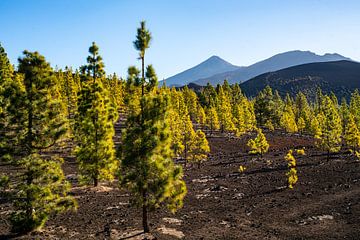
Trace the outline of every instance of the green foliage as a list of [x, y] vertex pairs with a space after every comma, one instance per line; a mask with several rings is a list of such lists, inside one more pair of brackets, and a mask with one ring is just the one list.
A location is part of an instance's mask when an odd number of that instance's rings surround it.
[[210, 148], [207, 140], [205, 134], [201, 130], [197, 130], [195, 135], [194, 138], [193, 144], [191, 146], [189, 154], [190, 156], [190, 160], [193, 162], [197, 163], [199, 168], [200, 168], [201, 163], [206, 160], [207, 160], [208, 154], [210, 152]]
[[[78, 110], [75, 119], [75, 126], [77, 146], [75, 150], [76, 154], [82, 181], [86, 183], [93, 182], [94, 186], [97, 186], [99, 180], [112, 180], [118, 167], [118, 162], [115, 158], [115, 152], [113, 140], [114, 132], [114, 123], [117, 119], [117, 113], [114, 108], [114, 106], [110, 100], [108, 91], [102, 86], [101, 78], [96, 78], [91, 81], [87, 80], [82, 82], [82, 88], [78, 97]], [[92, 65], [97, 66], [103, 66], [102, 62], [93, 62], [92, 57], [88, 57], [88, 65], [84, 68], [92, 70], [92, 76], [98, 77], [103, 75], [96, 71], [100, 68], [93, 68]], [[102, 58], [98, 54], [98, 48], [96, 48], [96, 55], [98, 60]], [[92, 54], [94, 45], [88, 50]]]
[[321, 105], [321, 112], [318, 116], [318, 120], [320, 124], [321, 128], [321, 132], [314, 136], [318, 139], [317, 145], [329, 153], [331, 152], [335, 152], [339, 151], [340, 147], [342, 129], [341, 124], [341, 119], [333, 102], [330, 97], [324, 95]]
[[348, 117], [346, 127], [345, 125], [345, 130], [344, 139], [346, 143], [352, 150], [356, 150], [360, 145], [360, 133], [355, 122], [355, 120], [354, 116], [350, 113]]
[[218, 94], [218, 104], [217, 109], [218, 117], [220, 125], [220, 128], [222, 132], [227, 131], [232, 131], [236, 130], [235, 126], [233, 122], [232, 110], [230, 101], [229, 96], [223, 89], [220, 85], [219, 87]]
[[268, 119], [264, 126], [265, 127], [270, 131], [274, 131], [274, 127], [271, 121], [269, 120]]
[[274, 102], [272, 89], [268, 86], [266, 88], [259, 92], [255, 99], [254, 110], [255, 108], [256, 119], [259, 125], [262, 126], [269, 120], [270, 120], [274, 118], [275, 110], [275, 104]]
[[14, 203], [14, 211], [11, 215], [12, 231], [17, 232], [26, 232], [41, 228], [52, 214], [60, 213], [66, 210], [76, 209], [77, 205], [74, 199], [66, 194], [70, 189], [70, 185], [66, 180], [61, 168], [62, 159], [43, 159], [37, 154], [31, 154], [24, 158], [18, 163], [25, 168], [25, 172], [20, 175], [21, 181], [15, 186], [16, 196]]
[[66, 196], [70, 186], [65, 180], [61, 167], [62, 160], [50, 158], [40, 158], [39, 151], [44, 152], [51, 148], [63, 138], [67, 130], [67, 124], [64, 107], [61, 100], [56, 77], [43, 56], [36, 52], [24, 51], [24, 56], [19, 59], [18, 73], [7, 87], [5, 96], [9, 104], [6, 108], [6, 116], [9, 121], [4, 129], [3, 144], [6, 153], [12, 164], [19, 168], [20, 179], [10, 180], [15, 183], [13, 190], [16, 197], [13, 202], [14, 210], [11, 215], [12, 230], [16, 232], [26, 232], [42, 227], [51, 214], [55, 214], [70, 209], [74, 209], [76, 205], [73, 198]]
[[92, 44], [89, 49], [90, 54], [87, 58], [87, 62], [88, 64], [83, 66], [80, 68], [83, 74], [87, 74], [87, 75], [92, 77], [94, 81], [97, 78], [101, 78], [105, 76], [105, 72], [104, 68], [105, 66], [102, 58], [99, 54], [99, 48], [94, 41]]
[[[119, 175], [121, 184], [132, 192], [135, 204], [143, 207], [143, 213], [145, 212], [146, 226], [147, 224], [147, 211], [160, 207], [161, 203], [166, 203], [167, 207], [173, 212], [182, 206], [182, 201], [186, 193], [186, 186], [182, 179], [183, 175], [181, 166], [174, 165], [172, 158], [173, 154], [171, 150], [171, 136], [169, 131], [167, 114], [168, 112], [168, 99], [164, 96], [152, 93], [141, 98], [143, 108], [142, 113], [132, 112], [129, 114], [126, 125], [127, 127], [123, 135], [123, 142], [121, 156], [121, 166]], [[145, 225], [143, 230], [148, 231]]]
[[261, 156], [262, 157], [264, 153], [265, 153], [268, 151], [269, 147], [269, 145], [264, 134], [263, 134], [261, 129], [259, 128], [257, 131], [257, 135], [255, 139], [250, 139], [247, 144], [248, 148], [249, 146], [251, 150], [248, 152], [251, 154], [260, 154]]
[[298, 120], [297, 125], [297, 129], [298, 127], [299, 132], [303, 132], [304, 128], [305, 130], [306, 125], [305, 120], [301, 117], [299, 117]]
[[293, 150], [288, 150], [290, 151], [286, 154], [285, 159], [288, 162], [288, 166], [289, 170], [286, 174], [286, 175], [288, 178], [288, 187], [291, 189], [293, 189], [294, 185], [297, 183], [298, 179], [296, 167], [296, 160], [293, 155]]
[[210, 133], [211, 135], [214, 130], [218, 130], [220, 127], [220, 126], [217, 113], [215, 108], [214, 107], [210, 107], [206, 109], [206, 117], [207, 115], [206, 122], [206, 126], [210, 129]]
[[295, 116], [290, 105], [286, 105], [285, 108], [285, 109], [280, 120], [280, 126], [286, 130], [286, 132], [291, 132], [289, 133], [297, 132], [298, 130], [295, 120]]

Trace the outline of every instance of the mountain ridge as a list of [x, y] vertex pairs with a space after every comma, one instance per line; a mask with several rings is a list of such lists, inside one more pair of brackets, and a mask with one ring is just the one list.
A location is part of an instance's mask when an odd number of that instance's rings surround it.
[[191, 82], [203, 86], [209, 82], [213, 85], [220, 83], [227, 79], [230, 84], [244, 82], [254, 77], [267, 72], [280, 70], [288, 67], [315, 62], [323, 62], [345, 60], [354, 61], [351, 59], [343, 56], [337, 53], [327, 53], [320, 55], [310, 51], [293, 50], [277, 54], [248, 66], [237, 66], [230, 63], [218, 56], [214, 55], [197, 65], [164, 80], [167, 86], [184, 86]]
[[[182, 86], [194, 81], [198, 79], [209, 77], [222, 72], [232, 71], [241, 68], [230, 63], [219, 57], [219, 56], [214, 55], [204, 61], [193, 67], [183, 71], [175, 75], [164, 80], [167, 86]], [[161, 81], [160, 83], [160, 84], [164, 81]]]
[[292, 96], [294, 96], [300, 91], [304, 92], [310, 98], [314, 98], [316, 93], [316, 89], [320, 88], [326, 93], [334, 92], [339, 99], [343, 97], [348, 99], [351, 93], [356, 89], [360, 89], [360, 63], [354, 61], [343, 60], [339, 61], [310, 63], [294, 66], [276, 71], [265, 73], [255, 77], [239, 85], [243, 92], [249, 97], [253, 97], [260, 91], [268, 85], [279, 92], [279, 94], [283, 96], [288, 93]]
[[345, 60], [352, 61], [352, 59], [343, 56], [337, 53], [326, 53], [323, 55], [319, 55], [313, 52], [309, 51], [295, 50], [277, 54], [271, 57], [261, 61], [255, 63], [246, 67], [232, 71], [217, 74], [211, 77], [205, 78], [200, 79], [194, 82], [199, 85], [206, 85], [208, 81], [213, 85], [220, 83], [225, 79], [231, 84], [244, 82], [252, 78], [264, 73], [278, 70], [307, 63], [322, 62], [336, 61]]

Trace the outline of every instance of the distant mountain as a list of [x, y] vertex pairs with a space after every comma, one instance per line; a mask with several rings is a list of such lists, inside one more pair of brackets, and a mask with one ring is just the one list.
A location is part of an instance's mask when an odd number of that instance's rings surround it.
[[249, 97], [254, 97], [257, 93], [268, 85], [275, 90], [277, 90], [283, 96], [287, 93], [294, 96], [300, 91], [306, 93], [310, 98], [314, 98], [317, 88], [320, 87], [324, 93], [334, 92], [339, 100], [343, 97], [349, 98], [351, 92], [358, 88], [360, 90], [360, 63], [351, 61], [347, 61], [342, 61], [326, 62], [305, 64], [292, 67], [273, 72], [262, 74], [243, 83], [240, 86], [243, 92]]
[[167, 86], [183, 86], [189, 83], [197, 80], [202, 78], [206, 78], [214, 75], [220, 73], [236, 70], [242, 68], [231, 64], [217, 56], [213, 56], [198, 65], [166, 79], [165, 80]]
[[254, 77], [267, 72], [275, 71], [293, 66], [309, 63], [318, 62], [324, 62], [346, 60], [352, 60], [338, 54], [326, 54], [321, 56], [309, 51], [301, 51], [297, 50], [278, 54], [271, 57], [265, 60], [256, 63], [247, 67], [238, 68], [238, 69], [231, 71], [216, 74], [210, 77], [205, 77], [194, 82], [198, 85], [204, 86], [209, 82], [213, 85], [220, 83], [227, 79], [230, 84], [244, 82]]

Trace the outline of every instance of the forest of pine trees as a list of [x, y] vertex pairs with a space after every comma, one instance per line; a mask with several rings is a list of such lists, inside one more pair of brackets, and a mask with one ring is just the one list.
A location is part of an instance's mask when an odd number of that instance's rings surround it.
[[[231, 85], [225, 80], [222, 85], [213, 86], [209, 84], [196, 92], [187, 87], [181, 88], [158, 86], [156, 72], [152, 65], [146, 65], [146, 51], [151, 45], [152, 37], [144, 22], [140, 23], [133, 46], [138, 51], [142, 69], [130, 65], [126, 79], [113, 74], [106, 74], [100, 48], [95, 43], [91, 44], [85, 65], [77, 69], [53, 69], [40, 53], [25, 50], [15, 67], [10, 63], [4, 48], [0, 45], [0, 161], [21, 168], [17, 175], [1, 175], [0, 179], [7, 179], [14, 200], [11, 220], [13, 232], [27, 232], [41, 228], [52, 215], [69, 210], [77, 210], [76, 200], [68, 194], [71, 187], [63, 175], [61, 151], [68, 151], [76, 157], [81, 184], [97, 186], [104, 181], [119, 180], [119, 188], [126, 189], [130, 192], [134, 204], [142, 209], [143, 225], [144, 232], [150, 232], [148, 213], [164, 205], [172, 212], [182, 207], [187, 190], [183, 177], [187, 167], [201, 167], [211, 151], [208, 139], [219, 135], [231, 138], [240, 138], [244, 135], [249, 135], [248, 150], [263, 157], [270, 147], [265, 135], [270, 131], [279, 131], [285, 134], [299, 134], [313, 136], [316, 141], [316, 146], [328, 155], [346, 147], [357, 157], [360, 145], [360, 94], [356, 90], [349, 101], [342, 99], [340, 105], [334, 94], [324, 95], [319, 88], [315, 103], [308, 101], [306, 95], [300, 92], [294, 97], [288, 95], [282, 96], [268, 86], [252, 98], [246, 98], [238, 84]], [[285, 158], [289, 163], [289, 185], [291, 189], [298, 180], [295, 168], [296, 164], [291, 150]], [[121, 134], [120, 142], [115, 143], [115, 123], [123, 120], [125, 126]]]

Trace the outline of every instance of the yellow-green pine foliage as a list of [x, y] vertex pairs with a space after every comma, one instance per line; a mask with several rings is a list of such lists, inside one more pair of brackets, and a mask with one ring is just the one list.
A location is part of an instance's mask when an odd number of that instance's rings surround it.
[[251, 150], [248, 152], [251, 154], [257, 154], [261, 155], [262, 158], [263, 154], [267, 152], [269, 148], [269, 145], [264, 134], [263, 134], [261, 129], [259, 128], [257, 131], [257, 135], [255, 139], [250, 139], [247, 144], [248, 148], [249, 146]]
[[132, 192], [133, 202], [142, 207], [143, 213], [143, 222], [144, 230], [148, 232], [147, 216], [149, 211], [157, 208], [164, 204], [173, 212], [183, 206], [183, 199], [186, 194], [186, 187], [185, 183], [182, 179], [183, 175], [182, 168], [174, 164], [172, 159], [173, 153], [171, 149], [171, 136], [167, 117], [168, 109], [168, 99], [163, 95], [152, 93], [144, 95], [141, 100], [144, 107], [141, 113], [131, 112], [127, 118], [126, 129], [123, 135], [123, 139], [121, 155], [121, 164], [119, 176], [121, 185], [125, 187]]
[[[301, 128], [298, 126], [299, 131], [304, 131], [311, 132], [311, 109], [309, 105], [308, 101], [305, 95], [301, 92], [300, 92], [296, 95], [295, 104], [295, 114], [297, 121], [297, 123], [304, 121], [305, 125], [305, 127]], [[304, 119], [300, 121], [300, 118]]]
[[299, 132], [302, 133], [306, 126], [305, 120], [301, 117], [298, 118], [297, 127]]
[[72, 70], [68, 68], [65, 68], [65, 72], [59, 71], [56, 74], [58, 78], [60, 81], [60, 88], [61, 98], [66, 107], [66, 115], [68, 119], [70, 127], [71, 133], [73, 132], [73, 128], [75, 112], [77, 111], [77, 95], [80, 89], [79, 82], [79, 76], [72, 73]]
[[203, 107], [202, 107], [199, 103], [197, 107], [198, 111], [198, 122], [196, 122], [202, 126], [202, 127], [205, 126], [207, 120], [205, 111]]
[[199, 117], [197, 109], [198, 101], [196, 93], [190, 89], [186, 86], [185, 86], [182, 91], [184, 99], [185, 104], [189, 114], [190, 115], [190, 119], [195, 122], [199, 122]]
[[270, 119], [268, 119], [268, 121], [271, 120], [272, 123], [274, 127], [281, 127], [281, 117], [282, 117], [285, 106], [285, 104], [278, 92], [276, 89], [274, 92], [273, 100], [272, 98], [273, 103], [273, 107], [272, 105], [273, 110], [272, 110], [273, 112]]
[[286, 175], [288, 178], [288, 187], [291, 189], [293, 189], [294, 185], [297, 183], [298, 179], [296, 167], [296, 160], [293, 155], [293, 150], [288, 150], [290, 151], [286, 154], [285, 159], [287, 161], [289, 170], [286, 174]]
[[349, 107], [347, 103], [345, 98], [342, 98], [341, 105], [339, 111], [339, 113], [341, 118], [342, 126], [342, 130], [343, 132], [341, 133], [345, 134], [345, 130], [347, 123], [347, 121], [349, 117], [350, 112]]
[[207, 160], [210, 149], [209, 144], [203, 131], [199, 130], [197, 130], [195, 135], [194, 137], [194, 141], [189, 152], [190, 158], [191, 161], [198, 164], [198, 167], [199, 169], [202, 162]]
[[355, 119], [355, 121], [357, 125], [358, 129], [360, 129], [360, 95], [358, 89], [356, 89], [352, 94], [351, 96], [349, 109], [350, 111], [353, 115]]
[[321, 114], [318, 115], [318, 120], [320, 124], [321, 128], [321, 135], [315, 137], [319, 138], [318, 145], [326, 151], [328, 152], [328, 158], [330, 152], [337, 152], [340, 150], [341, 136], [342, 131], [341, 120], [336, 107], [333, 102], [329, 96], [324, 96], [323, 100], [321, 104]]
[[247, 131], [245, 124], [245, 116], [244, 112], [243, 105], [239, 104], [237, 104], [233, 106], [233, 122], [235, 126], [236, 130], [236, 134], [237, 136], [241, 136], [243, 134]]
[[360, 146], [360, 133], [356, 125], [354, 116], [350, 113], [348, 117], [346, 126], [345, 127], [345, 131], [344, 138], [347, 145], [348, 146], [354, 151]]
[[189, 159], [189, 154], [188, 154], [191, 149], [192, 145], [194, 144], [195, 134], [194, 128], [189, 115], [186, 115], [181, 117], [182, 122], [180, 127], [182, 136], [182, 140], [184, 148], [183, 155], [183, 159], [185, 160], [185, 164]]
[[284, 128], [286, 132], [288, 132], [293, 133], [298, 131], [298, 129], [295, 120], [295, 116], [290, 107], [286, 107], [284, 111], [280, 120], [280, 124], [282, 128]]
[[242, 104], [244, 108], [244, 117], [245, 123], [244, 121], [245, 127], [245, 128], [247, 132], [255, 130], [256, 128], [257, 123], [254, 108], [253, 102], [243, 97]]
[[212, 134], [214, 130], [219, 130], [220, 128], [220, 126], [216, 109], [212, 106], [210, 106], [210, 107], [206, 109], [206, 117], [207, 115], [206, 121], [206, 125], [210, 130], [210, 134]]
[[81, 181], [87, 184], [91, 182], [97, 187], [99, 180], [113, 180], [115, 172], [118, 168], [118, 162], [115, 157], [115, 152], [113, 139], [114, 133], [114, 124], [117, 119], [117, 112], [114, 108], [109, 96], [108, 91], [103, 87], [102, 82], [105, 73], [103, 69], [93, 66], [105, 66], [102, 62], [101, 58], [98, 54], [98, 48], [94, 43], [89, 49], [90, 55], [88, 58], [88, 64], [83, 68], [87, 69], [87, 76], [84, 77], [78, 99], [78, 110], [75, 119], [75, 129], [77, 146], [75, 150], [80, 172]]
[[120, 110], [124, 110], [124, 106], [125, 88], [124, 81], [118, 78], [116, 74], [114, 74], [112, 75], [103, 82], [107, 82], [106, 86], [108, 93], [109, 91], [111, 101], [112, 101], [116, 109]]
[[220, 125], [220, 128], [222, 132], [227, 131], [233, 131], [235, 130], [235, 126], [233, 122], [232, 110], [230, 102], [229, 95], [223, 90], [222, 86], [219, 86], [218, 91], [218, 104], [217, 109], [218, 117]]
[[264, 126], [266, 128], [270, 131], [271, 131], [271, 132], [275, 130], [275, 129], [271, 121], [272, 120], [267, 120], [267, 121]]
[[240, 173], [244, 173], [247, 168], [244, 166], [240, 165], [239, 167], [239, 171]]
[[[320, 124], [317, 116], [313, 116], [311, 119], [311, 123], [310, 130], [312, 134], [317, 141], [316, 144], [319, 144], [317, 143], [319, 139], [321, 139], [322, 132], [321, 130], [321, 126]], [[320, 116], [319, 114], [318, 116]]]
[[16, 197], [13, 203], [15, 206], [10, 218], [12, 225], [12, 231], [17, 232], [26, 232], [42, 228], [51, 215], [63, 212], [64, 211], [76, 208], [77, 204], [73, 197], [67, 195], [70, 190], [71, 185], [67, 182], [61, 167], [62, 159], [44, 159], [39, 155], [34, 153], [29, 155], [21, 160], [19, 164], [27, 170], [24, 174], [19, 174], [21, 181], [16, 181]]
[[27, 232], [42, 227], [50, 216], [68, 209], [72, 209], [76, 207], [74, 199], [66, 195], [70, 187], [64, 177], [61, 167], [62, 160], [39, 155], [40, 151], [45, 152], [57, 144], [64, 136], [67, 130], [67, 120], [65, 114], [64, 106], [61, 101], [56, 76], [44, 57], [37, 52], [23, 51], [24, 56], [19, 58], [18, 73], [9, 89], [11, 93], [8, 97], [9, 104], [6, 110], [10, 121], [5, 137], [7, 139], [6, 143], [12, 145], [5, 148], [13, 164], [20, 168], [20, 174], [12, 177], [20, 177], [11, 181], [16, 183], [13, 190], [16, 197], [14, 201], [14, 211], [11, 215], [12, 230], [18, 232]]
[[274, 119], [275, 111], [278, 107], [279, 106], [275, 107], [275, 105], [274, 98], [272, 90], [269, 86], [266, 86], [262, 91], [261, 90], [257, 96], [256, 96], [254, 104], [254, 108], [256, 116], [257, 123], [261, 126], [263, 126], [270, 118], [270, 120]]
[[180, 110], [180, 109], [183, 104], [183, 103], [179, 102], [183, 99], [180, 97], [181, 93], [181, 92], [176, 91], [174, 87], [169, 93], [170, 97], [170, 105], [167, 116], [168, 116], [168, 120], [171, 137], [171, 148], [176, 156], [178, 157], [179, 156], [183, 153], [184, 149], [183, 140], [182, 123], [182, 119], [180, 116], [179, 111], [183, 112], [187, 109], [184, 109]]
[[14, 71], [12, 66], [8, 58], [4, 48], [0, 45], [0, 161], [4, 160], [9, 158], [9, 153], [5, 153], [11, 149], [5, 149], [13, 144], [7, 141], [10, 141], [6, 136], [8, 131], [10, 131], [9, 127], [11, 126], [10, 122], [10, 118], [9, 114], [7, 110], [10, 104], [10, 97], [15, 93], [12, 90], [12, 85], [14, 81]]

